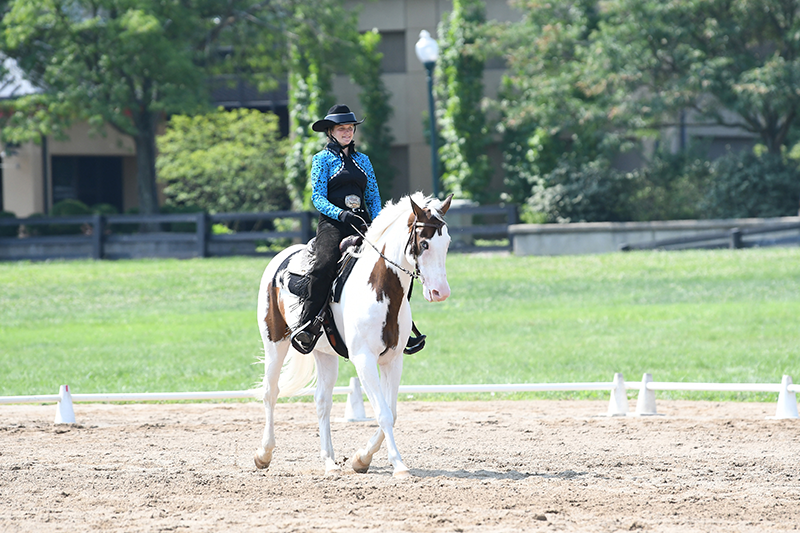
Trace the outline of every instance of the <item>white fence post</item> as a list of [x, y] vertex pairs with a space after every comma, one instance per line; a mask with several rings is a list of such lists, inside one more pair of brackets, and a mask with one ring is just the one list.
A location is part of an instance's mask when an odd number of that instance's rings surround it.
[[775, 417], [777, 419], [795, 419], [799, 418], [796, 396], [796, 393], [788, 390], [788, 388], [792, 383], [792, 378], [787, 375], [783, 375], [778, 400]]
[[657, 415], [657, 411], [654, 391], [647, 388], [648, 383], [652, 382], [652, 376], [648, 373], [644, 373], [637, 401], [637, 405], [635, 414], [638, 416], [642, 416]]
[[59, 398], [54, 424], [75, 424], [76, 422], [73, 407], [72, 397], [68, 385], [60, 385]]
[[626, 416], [628, 412], [628, 403], [623, 375], [620, 373], [615, 373], [611, 393], [608, 412], [607, 413], [608, 416]]
[[370, 420], [366, 416], [362, 392], [359, 379], [356, 377], [350, 377], [350, 392], [348, 393], [344, 419], [347, 422], [357, 422]]

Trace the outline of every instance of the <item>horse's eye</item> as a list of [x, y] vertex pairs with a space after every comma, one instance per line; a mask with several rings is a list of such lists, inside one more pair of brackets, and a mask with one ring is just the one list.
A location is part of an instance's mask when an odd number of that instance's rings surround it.
[[419, 247], [420, 245], [420, 249], [423, 251], [427, 250], [429, 248], [429, 244], [428, 241], [421, 241]]

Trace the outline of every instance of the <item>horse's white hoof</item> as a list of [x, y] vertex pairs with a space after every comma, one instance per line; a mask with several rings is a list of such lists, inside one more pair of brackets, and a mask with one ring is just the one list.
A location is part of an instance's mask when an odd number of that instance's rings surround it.
[[326, 470], [325, 477], [332, 478], [337, 478], [341, 476], [342, 474], [342, 470], [341, 468], [337, 466], [337, 467], [329, 469]]
[[393, 478], [398, 479], [408, 479], [412, 477], [410, 471], [406, 469], [407, 470], [399, 470], [394, 472], [393, 474]]
[[360, 451], [355, 454], [355, 456], [352, 461], [352, 467], [355, 472], [363, 474], [368, 472], [371, 460], [366, 461], [366, 462], [362, 460], [362, 455]]
[[271, 462], [272, 456], [272, 452], [265, 452], [262, 454], [260, 450], [255, 453], [254, 458], [255, 466], [259, 469], [267, 469]]

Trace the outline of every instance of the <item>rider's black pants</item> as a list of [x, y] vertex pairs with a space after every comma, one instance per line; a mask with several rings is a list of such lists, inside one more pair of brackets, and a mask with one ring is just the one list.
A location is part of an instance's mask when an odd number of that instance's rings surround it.
[[330, 290], [338, 269], [338, 262], [341, 257], [341, 253], [339, 249], [339, 244], [344, 237], [358, 234], [352, 227], [324, 215], [320, 214], [314, 248], [315, 262], [309, 273], [309, 293], [304, 305], [299, 325], [303, 324], [315, 317], [323, 308], [328, 301]]

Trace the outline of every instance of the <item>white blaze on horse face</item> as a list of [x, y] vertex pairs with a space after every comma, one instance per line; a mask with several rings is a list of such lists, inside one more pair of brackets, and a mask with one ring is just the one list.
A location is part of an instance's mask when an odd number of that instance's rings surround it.
[[422, 253], [418, 259], [419, 268], [422, 275], [423, 283], [423, 294], [426, 300], [430, 302], [440, 302], [446, 300], [449, 296], [451, 291], [447, 279], [445, 263], [447, 252], [451, 240], [446, 225], [442, 229], [442, 235], [435, 234], [428, 242], [430, 247]]

